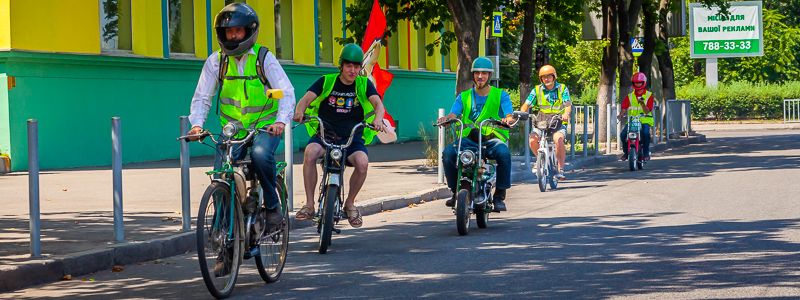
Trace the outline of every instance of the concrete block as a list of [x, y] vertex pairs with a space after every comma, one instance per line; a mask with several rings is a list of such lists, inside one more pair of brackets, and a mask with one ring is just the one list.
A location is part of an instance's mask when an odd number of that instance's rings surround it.
[[113, 258], [114, 250], [110, 248], [104, 248], [100, 249], [90, 250], [64, 256], [62, 259], [64, 266], [64, 275], [68, 274], [74, 276], [83, 275], [110, 268], [113, 266]]

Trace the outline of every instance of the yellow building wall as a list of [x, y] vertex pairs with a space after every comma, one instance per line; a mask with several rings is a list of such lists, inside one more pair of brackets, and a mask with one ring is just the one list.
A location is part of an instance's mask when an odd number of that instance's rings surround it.
[[[449, 55], [450, 63], [450, 70], [453, 72], [457, 72], [458, 68], [458, 43], [459, 42], [455, 41], [450, 45], [450, 51]], [[448, 22], [447, 24], [447, 28], [452, 31], [454, 31], [454, 27], [453, 24]]]
[[[427, 53], [422, 53], [419, 55], [426, 55], [426, 69], [429, 71], [438, 72], [442, 72], [442, 56], [439, 47], [436, 47], [433, 52], [433, 56], [427, 56]], [[425, 30], [426, 37], [426, 41], [434, 41], [439, 38], [441, 34], [436, 32], [430, 32], [427, 30]]]
[[400, 57], [399, 55], [400, 68], [414, 71], [418, 70], [418, 55], [420, 55], [417, 50], [418, 46], [417, 37], [417, 31], [409, 21], [405, 20], [398, 21], [398, 36]]
[[1, 3], [9, 9], [2, 9], [1, 14], [9, 14], [5, 19], [10, 25], [2, 27], [11, 32], [7, 34], [0, 33], [0, 45], [4, 38], [11, 48], [25, 50], [100, 54], [99, 1], [93, 0], [75, 0], [71, 1], [55, 0], [5, 0]]
[[210, 23], [209, 29], [210, 27], [212, 32], [211, 34], [211, 38], [212, 52], [216, 51], [220, 49], [217, 40], [216, 33], [214, 29], [214, 23], [217, 15], [222, 9], [225, 5], [225, 0], [211, 0], [211, 8], [210, 10], [211, 14]]
[[259, 35], [257, 39], [258, 43], [269, 48], [271, 51], [275, 51], [276, 47], [275, 24], [275, 7], [274, 0], [248, 0], [247, 4], [254, 8], [257, 13], [260, 22]]
[[164, 54], [164, 49], [162, 25], [162, 4], [160, 0], [137, 0], [131, 2], [132, 14], [132, 33], [133, 53], [139, 55], [153, 57], [163, 58]]
[[317, 41], [315, 34], [314, 1], [307, 0], [301, 1], [293, 1], [292, 4], [293, 38], [293, 54], [294, 62], [298, 64], [316, 65], [316, 49], [315, 44]]
[[9, 0], [0, 0], [0, 49], [11, 49], [10, 30], [10, 6]]
[[[195, 56], [199, 58], [205, 58], [209, 55], [207, 45], [207, 36], [208, 30], [206, 29], [212, 27], [207, 27], [206, 16], [207, 12], [206, 7], [206, 1], [197, 0], [193, 2], [194, 30], [194, 40]], [[213, 24], [213, 16], [211, 21]]]

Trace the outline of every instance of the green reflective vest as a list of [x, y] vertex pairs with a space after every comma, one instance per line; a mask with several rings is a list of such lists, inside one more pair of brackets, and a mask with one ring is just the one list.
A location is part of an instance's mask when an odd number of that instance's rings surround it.
[[[367, 123], [372, 123], [375, 118], [374, 108], [366, 95], [368, 77], [361, 76], [357, 76], [355, 80], [356, 88], [356, 97], [363, 109], [364, 117], [364, 121]], [[334, 85], [338, 79], [339, 73], [330, 74], [324, 75], [324, 79], [322, 93], [318, 97], [314, 99], [306, 110], [305, 114], [313, 117], [318, 116], [319, 109], [321, 102], [329, 97]], [[375, 131], [365, 128], [362, 135], [365, 145], [370, 144], [373, 140], [376, 134]], [[309, 122], [305, 124], [309, 136], [315, 136], [318, 130], [319, 124], [316, 122]]]
[[[243, 75], [240, 74], [236, 63], [228, 63], [227, 68], [219, 96], [220, 121], [223, 126], [229, 122], [233, 122], [240, 128], [250, 128], [255, 124], [256, 129], [265, 127], [275, 122], [280, 102], [276, 99], [270, 99], [266, 96], [265, 87], [260, 80], [256, 70], [257, 55], [248, 53]], [[247, 133], [242, 129], [234, 138], [243, 138]], [[252, 49], [258, 54], [261, 45], [255, 44]]]
[[[545, 97], [543, 84], [536, 87], [537, 102], [540, 109], [540, 112], [546, 115], [561, 114], [565, 111], [565, 107], [563, 101], [563, 93], [566, 87], [562, 84], [560, 84], [558, 89], [557, 96], [558, 98], [556, 102], [552, 103]], [[568, 124], [569, 120], [562, 120], [562, 124]]]
[[[637, 98], [635, 92], [631, 92], [628, 96], [629, 101], [630, 105], [628, 109], [628, 115], [633, 116], [643, 114], [645, 115], [639, 118], [642, 124], [647, 124], [654, 127], [654, 120], [652, 114], [652, 110], [649, 114], [644, 114], [644, 108], [638, 103]], [[652, 94], [650, 91], [646, 91], [642, 96], [645, 102], [649, 99]]]
[[[473, 108], [472, 93], [473, 89], [467, 90], [461, 93], [462, 111], [464, 125], [465, 129], [461, 132], [462, 137], [468, 137], [471, 130], [479, 126], [481, 122], [487, 119], [503, 120], [499, 114], [502, 90], [495, 87], [490, 87], [490, 91], [488, 95], [487, 100], [476, 120], [471, 120], [469, 112]], [[500, 139], [505, 143], [508, 139], [510, 130], [487, 126], [483, 128], [481, 134], [484, 136], [494, 136]]]

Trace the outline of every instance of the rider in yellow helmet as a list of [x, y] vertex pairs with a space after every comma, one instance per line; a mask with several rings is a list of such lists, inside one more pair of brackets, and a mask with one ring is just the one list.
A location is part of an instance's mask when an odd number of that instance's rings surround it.
[[[565, 140], [567, 127], [572, 108], [568, 87], [556, 81], [557, 75], [555, 68], [550, 65], [544, 65], [540, 69], [538, 74], [541, 84], [536, 86], [534, 90], [530, 93], [520, 110], [527, 111], [531, 108], [538, 108], [540, 115], [540, 119], [544, 118], [548, 119], [554, 115], [560, 115], [562, 120], [562, 127], [552, 135], [555, 142], [556, 157], [558, 162], [558, 174], [555, 176], [560, 180], [566, 179], [563, 170], [565, 164], [566, 156]], [[534, 128], [529, 139], [530, 147], [534, 152], [539, 146], [539, 140], [543, 133], [538, 129]]]

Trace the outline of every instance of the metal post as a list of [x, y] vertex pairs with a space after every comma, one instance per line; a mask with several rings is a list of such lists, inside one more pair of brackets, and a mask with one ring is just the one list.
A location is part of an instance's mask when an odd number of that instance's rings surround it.
[[527, 121], [525, 121], [524, 132], [525, 135], [523, 139], [525, 155], [525, 165], [528, 170], [531, 170], [531, 150], [529, 142], [529, 138], [531, 133], [531, 123], [530, 119]]
[[606, 154], [610, 154], [611, 152], [611, 141], [612, 133], [611, 129], [612, 115], [612, 108], [611, 103], [607, 104], [606, 117]]
[[[616, 122], [616, 135], [615, 137], [617, 141], [616, 145], [616, 149], [617, 151], [621, 151], [621, 143], [620, 136], [622, 128], [622, 126], [621, 122]], [[621, 110], [620, 106], [615, 106], [615, 116], [618, 115], [620, 110]]]
[[783, 116], [784, 122], [782, 123], [786, 124], [787, 122], [787, 101], [788, 100], [784, 99], [783, 104]]
[[[445, 145], [445, 127], [438, 127], [438, 140], [437, 147], [438, 145], [437, 174], [437, 184], [444, 184], [444, 177], [443, 156], [443, 152]], [[438, 108], [438, 117], [441, 118], [445, 116], [445, 112], [444, 108]]]
[[[185, 139], [181, 139], [180, 144], [180, 155], [181, 177], [181, 189], [182, 211], [182, 228], [185, 233], [191, 230], [190, 201], [190, 156], [188, 143]], [[180, 122], [180, 135], [187, 133], [189, 129], [189, 124], [188, 117], [182, 115], [179, 120]]]
[[27, 120], [28, 138], [28, 172], [29, 194], [29, 206], [30, 246], [31, 257], [36, 258], [41, 256], [40, 229], [40, 210], [39, 177], [38, 127], [38, 121], [34, 119]]
[[593, 135], [594, 149], [594, 154], [592, 155], [597, 156], [599, 153], [599, 146], [598, 133], [599, 129], [598, 118], [599, 106], [595, 105], [593, 108], [594, 112], [593, 113]]
[[681, 104], [681, 130], [686, 133], [686, 137], [688, 138], [688, 134], [686, 110], [686, 103], [682, 101], [680, 104]]
[[718, 62], [717, 58], [706, 58], [706, 87], [716, 87], [718, 84]]
[[570, 159], [574, 159], [575, 151], [575, 143], [576, 139], [575, 134], [575, 120], [576, 122], [575, 112], [571, 112], [569, 117], [570, 121]]
[[583, 144], [583, 157], [587, 157], [588, 155], [588, 120], [589, 107], [588, 105], [584, 105], [583, 112], [583, 136], [582, 140]]
[[289, 211], [294, 211], [293, 184], [293, 153], [293, 128], [291, 122], [285, 126], [284, 133], [284, 157], [287, 164], [285, 171], [285, 178], [287, 190], [287, 206]]
[[669, 136], [671, 128], [670, 127], [670, 109], [669, 111], [670, 104], [668, 99], [665, 103], [664, 112], [664, 130], [665, 142], [668, 142], [670, 137]]
[[115, 241], [120, 242], [124, 241], [123, 208], [122, 179], [122, 167], [121, 144], [121, 140], [120, 117], [112, 117], [111, 121], [112, 125], [112, 130], [111, 134], [112, 142], [112, 166], [113, 188], [113, 207], [114, 233]]

